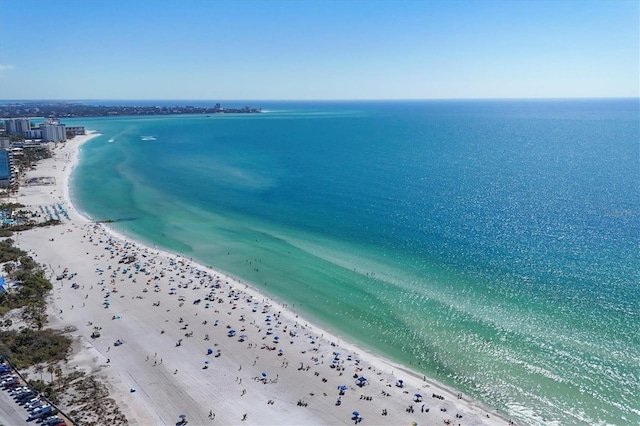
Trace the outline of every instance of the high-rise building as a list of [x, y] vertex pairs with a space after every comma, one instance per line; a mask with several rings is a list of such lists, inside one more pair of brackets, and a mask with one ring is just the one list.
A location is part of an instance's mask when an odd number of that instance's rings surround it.
[[31, 130], [31, 124], [29, 118], [13, 118], [9, 119], [5, 119], [4, 121], [6, 132], [9, 134], [23, 134], [29, 130]]
[[0, 150], [0, 187], [7, 187], [16, 183], [15, 178], [13, 158], [11, 151], [7, 150]]
[[65, 125], [61, 124], [48, 124], [44, 123], [39, 126], [42, 131], [42, 140], [48, 142], [60, 142], [66, 140], [66, 134]]

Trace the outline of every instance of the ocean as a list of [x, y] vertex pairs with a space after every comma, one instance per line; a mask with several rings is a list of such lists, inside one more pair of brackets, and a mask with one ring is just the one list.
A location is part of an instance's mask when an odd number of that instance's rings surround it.
[[[65, 119], [67, 125], [82, 125], [103, 134], [83, 145], [80, 162], [72, 177], [72, 197], [78, 208], [95, 220], [113, 220], [112, 226], [128, 236], [225, 271], [290, 305], [304, 317], [358, 345], [444, 383], [524, 424], [640, 424], [640, 113], [638, 99], [596, 100], [495, 100], [324, 102], [251, 101], [248, 105], [265, 109], [263, 114], [196, 115]], [[182, 104], [209, 106], [216, 102], [193, 101]], [[245, 103], [223, 102], [223, 107], [243, 107]], [[155, 101], [150, 104], [176, 105], [172, 102]]]

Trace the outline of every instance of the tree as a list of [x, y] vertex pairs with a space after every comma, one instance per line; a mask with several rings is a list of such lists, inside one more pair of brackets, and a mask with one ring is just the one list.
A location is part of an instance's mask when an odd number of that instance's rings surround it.
[[53, 364], [49, 364], [47, 367], [47, 372], [49, 372], [51, 376], [50, 384], [51, 383], [53, 383], [53, 374], [55, 370], [55, 366], [54, 368]]
[[4, 263], [6, 264], [2, 267], [7, 275], [10, 275], [13, 270], [15, 269], [15, 265], [13, 263], [9, 262], [8, 263]]
[[42, 375], [44, 370], [44, 367], [41, 365], [37, 365], [35, 368], [36, 373], [40, 373], [40, 380], [43, 381]]
[[[57, 378], [57, 381], [60, 382], [60, 378], [61, 378], [63, 373], [61, 368], [57, 365], [56, 364], [55, 370], [54, 372]], [[59, 383], [58, 384], [59, 386]]]

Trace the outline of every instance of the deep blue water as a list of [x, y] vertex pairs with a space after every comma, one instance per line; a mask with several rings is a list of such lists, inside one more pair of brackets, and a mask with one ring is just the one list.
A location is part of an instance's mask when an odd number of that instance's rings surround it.
[[[253, 283], [264, 291], [296, 306], [303, 314], [355, 342], [446, 383], [526, 423], [615, 424], [640, 423], [640, 205], [639, 104], [636, 100], [317, 102], [226, 102], [227, 107], [250, 105], [269, 111], [265, 114], [81, 119], [65, 120], [103, 133], [85, 145], [73, 182], [73, 195], [80, 208], [96, 219], [114, 219], [118, 229], [137, 238], [195, 258]], [[175, 105], [171, 102], [152, 101], [152, 105]], [[212, 105], [194, 101], [184, 105]]]

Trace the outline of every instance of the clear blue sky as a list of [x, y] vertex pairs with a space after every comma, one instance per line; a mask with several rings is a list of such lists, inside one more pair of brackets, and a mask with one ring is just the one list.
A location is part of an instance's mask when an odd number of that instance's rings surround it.
[[638, 97], [640, 93], [640, 1], [632, 1], [354, 1], [220, 1], [162, 0], [56, 1], [0, 0], [0, 99], [384, 99], [582, 97]]

